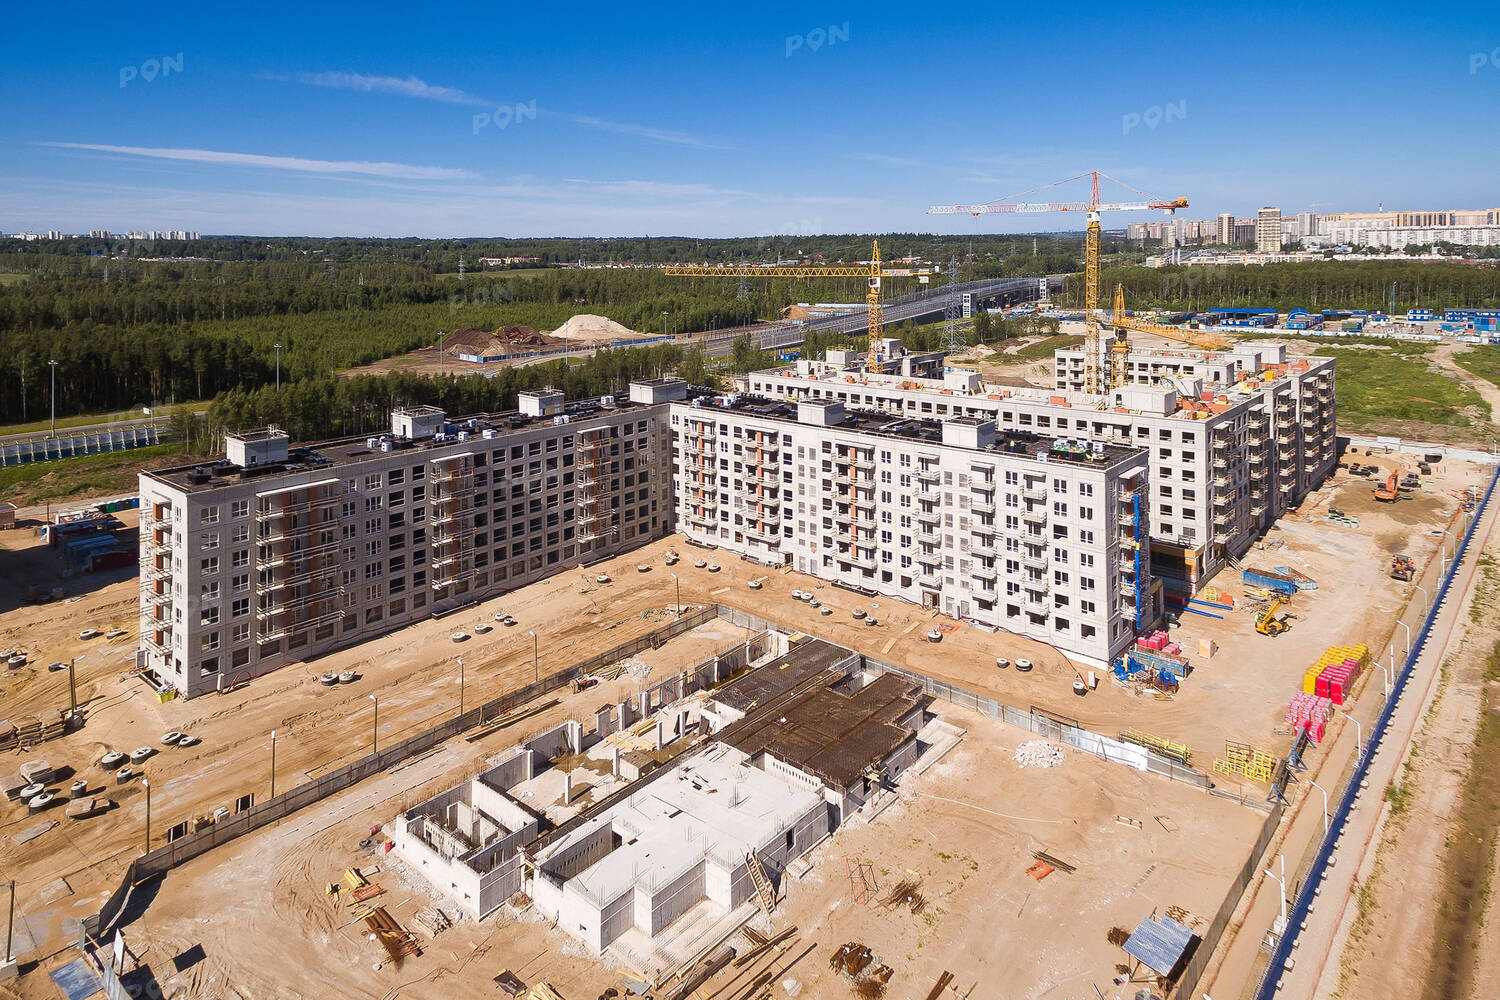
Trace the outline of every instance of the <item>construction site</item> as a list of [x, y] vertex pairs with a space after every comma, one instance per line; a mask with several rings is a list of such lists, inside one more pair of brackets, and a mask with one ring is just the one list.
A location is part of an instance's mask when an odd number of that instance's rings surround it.
[[[1423, 472], [1396, 452], [1360, 448], [1230, 569], [1093, 680], [1046, 643], [979, 628], [933, 609], [837, 587], [787, 566], [779, 571], [668, 537], [579, 571], [564, 572], [442, 619], [419, 622], [215, 697], [161, 702], [132, 676], [137, 583], [131, 578], [88, 590], [56, 566], [64, 601], [9, 614], [3, 641], [28, 655], [5, 679], [10, 722], [62, 720], [75, 697], [81, 722], [22, 752], [52, 768], [52, 788], [80, 780], [99, 812], [77, 819], [15, 801], [1, 849], [17, 879], [16, 945], [22, 995], [57, 996], [49, 974], [84, 959], [75, 947], [143, 848], [170, 852], [289, 792], [320, 796], [293, 813], [143, 880], [107, 926], [122, 928], [133, 982], [152, 976], [169, 996], [436, 995], [458, 984], [545, 983], [563, 997], [594, 997], [637, 981], [662, 997], [698, 978], [701, 997], [876, 990], [871, 979], [898, 995], [1034, 996], [1041, 983], [1131, 997], [1145, 974], [1112, 938], [1154, 917], [1204, 933], [1241, 899], [1237, 880], [1278, 796], [1302, 800], [1280, 772], [1297, 733], [1348, 741], [1346, 715], [1382, 677], [1376, 666], [1398, 612], [1451, 548], [1451, 526], [1486, 480], [1484, 468], [1445, 458]], [[401, 841], [421, 840], [439, 858], [509, 848], [522, 875], [497, 907], [435, 883]], [[881, 693], [879, 712], [852, 716], [848, 756], [822, 761], [821, 743], [791, 738], [861, 692]], [[594, 947], [557, 918], [597, 899], [601, 921], [612, 886], [627, 886], [629, 928]], [[469, 717], [472, 725], [323, 797], [329, 776], [443, 724]], [[846, 651], [845, 685], [798, 692], [795, 649]], [[0, 535], [6, 559], [30, 559], [45, 584], [45, 541], [23, 528]], [[1364, 664], [1337, 692], [1317, 679], [1348, 658]], [[681, 635], [652, 637], [701, 608], [720, 609]], [[781, 853], [759, 853], [770, 913], [744, 859], [774, 843]], [[718, 796], [738, 794], [748, 815], [714, 819]], [[678, 893], [678, 908], [649, 905], [648, 884]], [[200, 900], [223, 899], [227, 879], [234, 897], [205, 918]], [[465, 858], [480, 880], [501, 869]], [[163, 745], [164, 735], [190, 734], [192, 746]], [[1380, 498], [1394, 472], [1399, 501]], [[495, 785], [511, 804], [483, 804]], [[669, 844], [704, 844], [695, 858]]]

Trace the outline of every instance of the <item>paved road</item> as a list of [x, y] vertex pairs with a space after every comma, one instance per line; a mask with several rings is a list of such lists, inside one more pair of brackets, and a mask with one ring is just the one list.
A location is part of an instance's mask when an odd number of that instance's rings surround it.
[[[58, 427], [55, 437], [60, 439], [89, 434], [126, 430], [137, 427], [144, 427], [156, 424], [164, 430], [168, 422], [165, 418], [157, 416], [151, 417], [144, 417], [113, 421], [104, 421], [90, 424]], [[7, 443], [40, 440], [51, 436], [46, 428], [20, 433], [0, 435], [0, 444]]]

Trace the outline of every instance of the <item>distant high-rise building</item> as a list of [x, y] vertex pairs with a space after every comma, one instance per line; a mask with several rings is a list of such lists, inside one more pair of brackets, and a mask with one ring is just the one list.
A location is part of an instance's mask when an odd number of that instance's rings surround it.
[[1260, 253], [1279, 253], [1282, 245], [1281, 214], [1279, 207], [1262, 207], [1258, 213], [1255, 226], [1255, 239], [1256, 251]]
[[1318, 216], [1312, 211], [1299, 212], [1297, 217], [1299, 236], [1304, 240], [1317, 234]]
[[89, 234], [91, 238], [101, 238], [105, 239], [110, 238], [111, 234], [109, 230], [92, 230]]
[[1235, 217], [1232, 213], [1224, 212], [1217, 215], [1217, 240], [1218, 244], [1231, 245], [1235, 243]]
[[1256, 220], [1252, 219], [1236, 219], [1234, 229], [1235, 235], [1234, 244], [1253, 242], [1255, 238]]

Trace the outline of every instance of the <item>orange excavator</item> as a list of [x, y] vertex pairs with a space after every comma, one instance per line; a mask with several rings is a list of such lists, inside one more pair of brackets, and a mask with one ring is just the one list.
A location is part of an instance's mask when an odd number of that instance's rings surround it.
[[1383, 502], [1394, 502], [1401, 498], [1398, 487], [1398, 473], [1393, 471], [1383, 485], [1376, 486], [1373, 490], [1373, 496], [1376, 501]]

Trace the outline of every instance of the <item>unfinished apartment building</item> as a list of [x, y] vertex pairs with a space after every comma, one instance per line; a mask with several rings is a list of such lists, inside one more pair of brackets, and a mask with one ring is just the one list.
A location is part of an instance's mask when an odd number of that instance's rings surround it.
[[190, 698], [547, 577], [560, 569], [633, 548], [672, 530], [670, 444], [665, 403], [686, 393], [683, 382], [667, 379], [632, 383], [628, 400], [605, 397], [568, 403], [556, 390], [521, 393], [519, 411], [451, 420], [434, 406], [394, 410], [389, 433], [292, 446], [286, 433], [275, 428], [227, 436], [223, 461], [140, 474], [140, 665], [155, 686]]
[[688, 537], [775, 566], [785, 565], [863, 592], [893, 596], [961, 618], [1035, 638], [1092, 665], [1107, 663], [1160, 614], [1160, 591], [1150, 576], [1148, 457], [1137, 447], [998, 428], [992, 416], [950, 416], [945, 422], [854, 408], [862, 401], [812, 400], [797, 403], [749, 395], [699, 398], [669, 406], [675, 444], [677, 528]]
[[1046, 435], [1071, 435], [1146, 449], [1151, 466], [1149, 504], [1153, 572], [1181, 592], [1192, 593], [1252, 544], [1279, 516], [1320, 485], [1336, 464], [1336, 444], [1333, 359], [1287, 356], [1284, 345], [1254, 341], [1227, 351], [1131, 351], [1128, 383], [1103, 399], [1082, 394], [1083, 354], [1077, 349], [1056, 352], [1055, 390], [985, 385], [977, 372], [950, 368], [941, 379], [868, 375], [841, 364], [805, 360], [791, 366], [753, 373], [745, 379], [749, 392], [791, 400], [833, 401], [908, 416], [942, 420], [957, 416], [994, 418], [1001, 431], [1030, 431]]
[[[690, 727], [657, 752], [646, 770], [627, 773], [620, 748], [630, 741], [625, 720], [646, 711], [648, 697], [623, 706], [618, 725], [609, 705], [601, 709], [590, 732], [573, 719], [526, 740], [499, 764], [399, 814], [390, 826], [396, 854], [458, 907], [476, 918], [492, 913], [517, 893], [524, 893], [543, 916], [596, 954], [611, 949], [617, 960], [646, 961], [665, 934], [676, 944], [715, 927], [719, 919], [744, 920], [762, 892], [786, 891], [787, 871], [878, 793], [893, 794], [900, 777], [920, 759], [935, 760], [962, 737], [962, 731], [925, 713], [930, 701], [918, 683], [892, 674], [869, 675], [858, 653], [820, 640], [767, 633], [782, 652], [722, 685], [717, 668], [686, 687], [665, 681], [679, 696], [658, 706], [657, 736], [684, 711], [692, 717]], [[588, 795], [575, 794], [574, 775], [588, 783]]]

